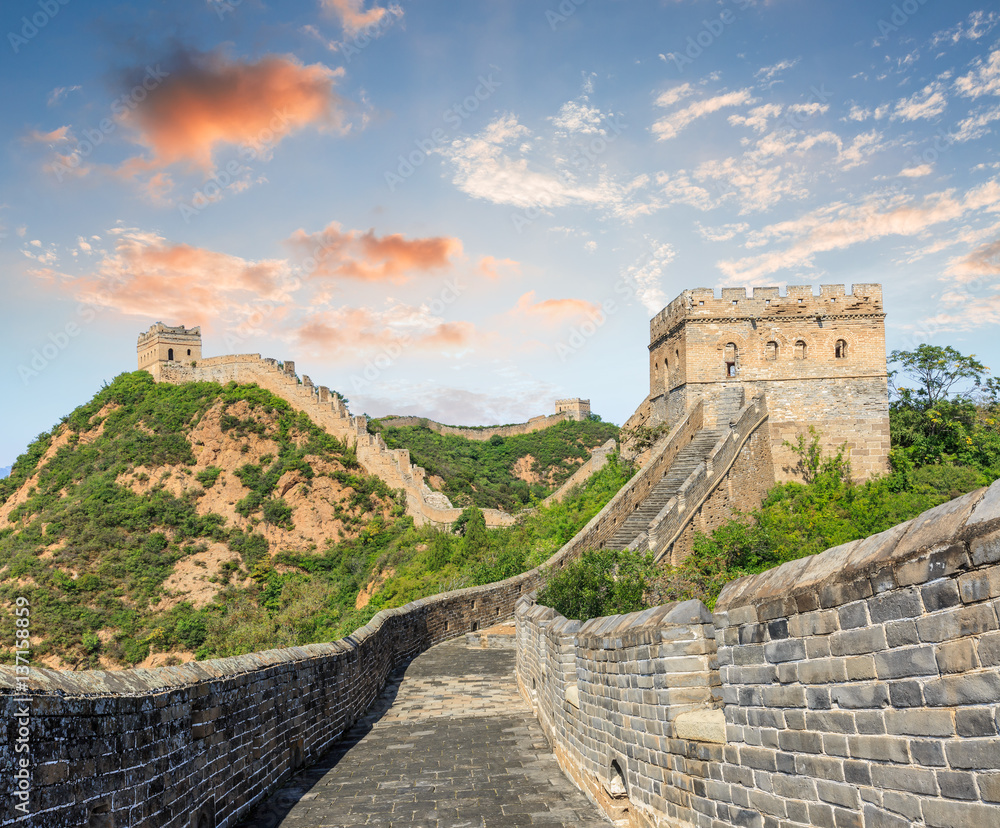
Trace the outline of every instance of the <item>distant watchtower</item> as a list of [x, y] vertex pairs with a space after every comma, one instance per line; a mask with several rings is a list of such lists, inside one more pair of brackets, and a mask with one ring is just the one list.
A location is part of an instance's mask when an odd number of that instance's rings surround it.
[[738, 406], [760, 392], [766, 393], [776, 480], [794, 479], [788, 470], [798, 459], [784, 443], [793, 443], [813, 425], [821, 434], [821, 444], [828, 453], [846, 442], [855, 476], [862, 478], [887, 471], [889, 429], [885, 335], [881, 285], [856, 283], [849, 295], [843, 285], [822, 285], [817, 297], [810, 286], [789, 286], [783, 297], [777, 287], [754, 288], [750, 298], [745, 288], [723, 289], [719, 298], [712, 289], [687, 289], [650, 321], [650, 401], [653, 423], [675, 422], [699, 400], [704, 400], [706, 421], [725, 425]]
[[201, 359], [201, 351], [202, 345], [200, 327], [187, 329], [183, 326], [171, 327], [158, 322], [138, 337], [137, 348], [138, 368], [147, 370], [156, 363], [169, 362], [177, 362], [187, 364]]
[[589, 399], [585, 400], [578, 398], [555, 400], [555, 413], [557, 414], [565, 412], [569, 419], [580, 421], [586, 420], [590, 415], [591, 411]]

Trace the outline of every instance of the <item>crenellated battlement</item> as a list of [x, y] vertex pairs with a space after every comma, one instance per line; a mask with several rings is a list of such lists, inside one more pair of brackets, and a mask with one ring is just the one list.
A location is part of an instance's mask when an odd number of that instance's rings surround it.
[[722, 288], [719, 297], [712, 288], [697, 288], [684, 291], [650, 321], [650, 343], [654, 344], [684, 322], [735, 320], [752, 320], [785, 319], [796, 317], [859, 317], [884, 315], [882, 303], [882, 289], [880, 284], [863, 283], [853, 285], [849, 294], [844, 285], [821, 285], [819, 295], [815, 294], [811, 285], [788, 285], [783, 296], [779, 287], [754, 287], [748, 295], [748, 288]]

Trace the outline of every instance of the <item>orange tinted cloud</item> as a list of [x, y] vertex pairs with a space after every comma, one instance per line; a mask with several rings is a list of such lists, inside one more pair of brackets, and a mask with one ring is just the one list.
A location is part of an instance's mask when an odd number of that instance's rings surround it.
[[267, 55], [255, 62], [232, 60], [218, 53], [184, 52], [177, 57], [176, 64], [134, 108], [124, 108], [118, 119], [136, 133], [138, 142], [150, 148], [153, 157], [144, 160], [150, 168], [160, 168], [178, 162], [206, 170], [213, 168], [213, 153], [221, 144], [246, 145], [257, 149], [272, 146], [288, 134], [309, 126], [336, 127], [341, 126], [340, 99], [333, 88], [343, 70], [333, 70], [322, 64], [304, 65], [293, 56]]
[[262, 300], [284, 304], [289, 298], [283, 286], [288, 269], [284, 261], [270, 260], [253, 261], [185, 244], [171, 244], [159, 236], [132, 231], [119, 231], [114, 252], [105, 252], [96, 272], [82, 276], [64, 278], [60, 286], [82, 301], [114, 309], [124, 314], [177, 320], [187, 324], [210, 324], [214, 321], [241, 315]]
[[521, 296], [514, 308], [514, 312], [545, 323], [554, 324], [560, 324], [572, 319], [582, 316], [592, 316], [601, 313], [601, 306], [579, 299], [552, 299], [535, 302], [535, 291], [529, 291]]
[[520, 263], [514, 260], [508, 258], [498, 259], [492, 256], [485, 256], [480, 259], [479, 268], [482, 274], [488, 278], [493, 279], [499, 279], [501, 275], [501, 269], [506, 269], [510, 274], [519, 275], [521, 271]]
[[425, 309], [409, 306], [397, 305], [386, 311], [377, 311], [367, 308], [341, 308], [334, 311], [313, 314], [297, 327], [294, 333], [300, 345], [314, 353], [329, 353], [333, 351], [371, 352], [382, 351], [393, 357], [399, 356], [412, 349], [435, 351], [446, 351], [464, 348], [472, 344], [476, 328], [469, 322], [447, 322], [431, 315]]
[[297, 230], [287, 241], [313, 276], [319, 277], [360, 279], [366, 281], [388, 281], [399, 283], [408, 281], [415, 272], [448, 269], [452, 264], [451, 258], [462, 253], [461, 241], [452, 237], [434, 237], [407, 239], [400, 234], [377, 237], [372, 229], [364, 233], [357, 231], [343, 231], [338, 222], [331, 222], [324, 230], [316, 233], [308, 233], [302, 229]]
[[69, 133], [70, 127], [65, 125], [46, 133], [43, 133], [37, 130], [32, 130], [27, 136], [27, 140], [33, 142], [50, 144], [68, 141], [70, 137]]
[[391, 13], [397, 16], [402, 13], [395, 8], [389, 9], [377, 6], [367, 10], [363, 10], [363, 0], [322, 0], [322, 6], [328, 11], [337, 16], [346, 32], [352, 34], [362, 29], [378, 24], [386, 15]]

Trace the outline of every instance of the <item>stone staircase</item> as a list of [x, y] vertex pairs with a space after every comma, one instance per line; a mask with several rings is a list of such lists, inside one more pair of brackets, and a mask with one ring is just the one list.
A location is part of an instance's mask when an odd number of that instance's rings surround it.
[[699, 464], [704, 462], [717, 442], [725, 435], [727, 428], [701, 429], [691, 442], [680, 451], [666, 473], [634, 511], [622, 524], [611, 538], [603, 544], [603, 548], [616, 549], [625, 549], [642, 533], [647, 531], [657, 515], [676, 493]]

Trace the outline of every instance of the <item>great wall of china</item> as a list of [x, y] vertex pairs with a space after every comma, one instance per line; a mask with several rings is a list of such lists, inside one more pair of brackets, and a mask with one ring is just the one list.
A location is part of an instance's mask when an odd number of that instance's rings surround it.
[[[1000, 823], [1000, 772], [997, 701], [1000, 697], [1000, 495], [999, 483], [931, 510], [886, 532], [728, 584], [712, 613], [696, 601], [586, 622], [569, 621], [532, 602], [544, 567], [491, 585], [438, 595], [377, 614], [366, 627], [337, 642], [153, 670], [63, 673], [32, 668], [28, 686], [13, 668], [0, 668], [0, 680], [10, 707], [29, 699], [34, 720], [35, 792], [44, 822], [5, 816], [5, 824], [229, 828], [295, 770], [321, 756], [368, 707], [391, 670], [434, 643], [516, 617], [517, 681], [544, 728], [565, 772], [619, 825], [669, 828], [979, 828]], [[586, 549], [608, 546], [651, 548], [660, 559], [676, 560], [694, 528], [708, 528], [796, 471], [787, 444], [816, 423], [828, 450], [846, 442], [860, 477], [884, 471], [888, 444], [882, 295], [877, 285], [855, 285], [852, 293], [825, 285], [817, 298], [808, 287], [746, 291], [686, 291], [651, 322], [650, 392], [630, 422], [670, 428], [651, 448], [640, 471], [545, 567], [559, 568]], [[293, 367], [248, 355], [151, 367], [166, 382], [192, 378], [257, 383], [283, 396], [339, 437], [355, 439], [373, 467], [410, 483], [411, 508], [436, 513], [420, 488], [422, 472], [379, 445], [327, 390], [296, 380]], [[9, 755], [13, 731], [3, 730], [0, 745]], [[12, 799], [16, 782], [5, 773], [6, 796]]]

